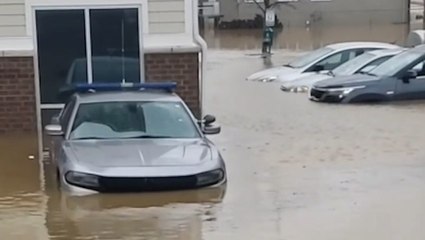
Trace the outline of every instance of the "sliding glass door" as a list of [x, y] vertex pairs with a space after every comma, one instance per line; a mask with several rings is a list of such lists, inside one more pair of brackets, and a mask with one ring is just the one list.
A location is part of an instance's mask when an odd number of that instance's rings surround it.
[[139, 8], [95, 8], [86, 7], [74, 9], [35, 9], [35, 21], [37, 45], [38, 67], [43, 127], [50, 122], [51, 117], [61, 111], [64, 101], [60, 96], [61, 90], [77, 83], [96, 83], [141, 82], [143, 73], [140, 34], [141, 29], [139, 25]]

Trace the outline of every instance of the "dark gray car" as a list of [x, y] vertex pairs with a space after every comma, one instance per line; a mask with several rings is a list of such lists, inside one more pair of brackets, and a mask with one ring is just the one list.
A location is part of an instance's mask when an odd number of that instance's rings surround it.
[[316, 83], [312, 88], [309, 95], [311, 100], [321, 102], [346, 103], [371, 102], [403, 100], [425, 99], [425, 46], [421, 46], [407, 50], [384, 63], [375, 69], [368, 73], [363, 73], [350, 76], [333, 78]]

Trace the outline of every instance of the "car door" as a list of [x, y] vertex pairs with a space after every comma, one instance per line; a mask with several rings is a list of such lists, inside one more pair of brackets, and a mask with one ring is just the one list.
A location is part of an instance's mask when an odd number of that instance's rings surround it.
[[338, 52], [326, 57], [315, 64], [309, 68], [306, 72], [311, 72], [315, 70], [319, 66], [321, 66], [324, 71], [329, 71], [334, 69], [344, 63], [362, 54], [367, 50], [365, 49], [360, 48], [358, 49], [353, 49], [345, 50]]
[[412, 78], [403, 80], [401, 77], [396, 84], [396, 93], [395, 98], [398, 100], [406, 100], [425, 99], [425, 61], [424, 60], [413, 67], [409, 69], [405, 70], [405, 72], [412, 70], [416, 72], [417, 74], [416, 78]]
[[[68, 126], [73, 113], [75, 107], [76, 101], [75, 97], [74, 97], [67, 103], [66, 103], [63, 109], [59, 115], [59, 116], [53, 118], [52, 120], [52, 124], [57, 124], [61, 125], [63, 132], [66, 133], [69, 126]], [[63, 141], [65, 136], [61, 136], [56, 136], [52, 137], [52, 145], [50, 150], [51, 152], [50, 156], [51, 158], [52, 163], [56, 165], [57, 163], [57, 156], [60, 150], [60, 147]]]

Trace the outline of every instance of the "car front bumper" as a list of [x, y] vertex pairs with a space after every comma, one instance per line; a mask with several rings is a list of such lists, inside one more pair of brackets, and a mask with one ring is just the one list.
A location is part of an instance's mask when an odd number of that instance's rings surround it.
[[309, 99], [312, 101], [318, 102], [337, 103], [342, 103], [346, 97], [342, 92], [332, 92], [325, 89], [313, 88], [311, 88], [309, 92]]
[[73, 195], [89, 195], [99, 193], [126, 193], [149, 192], [174, 191], [181, 190], [186, 190], [218, 187], [224, 185], [227, 181], [226, 173], [223, 169], [223, 177], [204, 183], [199, 183], [198, 178], [199, 175], [205, 174], [205, 172], [194, 175], [186, 176], [160, 177], [105, 177], [99, 176], [99, 187], [86, 187], [73, 184], [68, 182], [64, 177], [61, 183], [61, 187], [64, 191], [69, 192]]

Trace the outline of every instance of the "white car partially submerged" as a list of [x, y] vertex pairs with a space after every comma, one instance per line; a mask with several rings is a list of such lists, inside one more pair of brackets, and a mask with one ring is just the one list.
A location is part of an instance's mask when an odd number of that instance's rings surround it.
[[287, 92], [306, 92], [316, 83], [320, 81], [336, 77], [347, 76], [363, 72], [368, 72], [372, 70], [394, 56], [406, 50], [407, 49], [401, 48], [395, 49], [390, 49], [370, 51], [359, 56], [353, 59], [326, 73], [319, 73], [312, 75], [304, 77], [291, 81], [284, 82], [281, 86], [281, 90]]
[[346, 42], [342, 43], [332, 44], [319, 49], [317, 49], [298, 58], [294, 61], [288, 64], [281, 66], [264, 70], [253, 74], [245, 79], [250, 81], [271, 82], [275, 81], [284, 82], [291, 81], [320, 72], [327, 72], [336, 68], [346, 62], [366, 52], [375, 50], [400, 48], [400, 46], [387, 43], [375, 42]]

